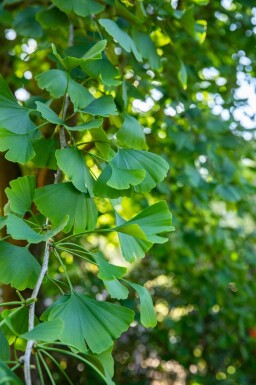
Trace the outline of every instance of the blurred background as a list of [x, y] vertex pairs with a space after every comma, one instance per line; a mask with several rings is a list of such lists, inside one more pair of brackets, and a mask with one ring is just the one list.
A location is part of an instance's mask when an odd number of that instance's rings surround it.
[[[110, 47], [108, 53], [113, 65], [119, 69], [124, 82], [116, 95], [116, 102], [120, 109], [126, 109], [140, 121], [146, 135], [149, 150], [159, 154], [170, 163], [168, 178], [149, 194], [123, 200], [123, 210], [128, 216], [161, 199], [167, 200], [172, 213], [176, 232], [169, 234], [169, 242], [152, 248], [145, 259], [129, 267], [129, 279], [147, 287], [152, 294], [158, 319], [158, 327], [149, 330], [140, 325], [138, 316], [129, 331], [120, 338], [114, 349], [116, 384], [136, 385], [254, 385], [256, 380], [256, 313], [255, 300], [256, 288], [255, 223], [256, 217], [255, 196], [255, 158], [256, 100], [255, 87], [256, 3], [250, 0], [138, 1], [126, 0], [119, 3], [132, 14], [137, 14], [142, 6], [146, 16], [144, 39], [133, 28], [133, 22], [117, 7], [116, 2], [107, 1], [102, 17], [114, 18], [131, 35], [145, 59], [143, 63], [136, 62], [133, 57], [116, 46]], [[63, 49], [67, 48], [68, 32], [68, 20], [64, 18], [53, 25], [36, 15], [52, 6], [50, 1], [29, 1], [5, 0], [0, 5], [0, 70], [21, 103], [31, 103], [31, 96], [40, 94], [33, 77], [55, 65], [49, 54], [50, 42]], [[90, 265], [73, 260], [72, 255], [63, 253], [72, 278], [78, 287], [83, 284], [88, 292], [98, 298], [111, 300]], [[60, 357], [63, 366], [78, 384], [93, 385], [101, 383], [94, 373], [82, 364]], [[91, 236], [82, 242], [101, 248], [114, 263], [122, 264], [117, 239], [112, 235], [107, 238]], [[71, 16], [75, 29], [75, 41], [88, 40], [97, 33], [95, 17], [82, 18]], [[1, 156], [1, 205], [5, 203], [3, 189], [8, 178], [18, 176], [22, 171]], [[99, 223], [112, 224], [111, 207], [103, 201]], [[117, 118], [106, 119], [106, 128], [109, 134], [114, 134], [120, 123]], [[138, 298], [130, 298], [122, 303], [129, 307], [136, 307]], [[57, 294], [54, 287], [45, 285], [45, 290], [50, 297]], [[65, 384], [57, 372], [53, 374], [57, 384]], [[2, 297], [8, 298], [7, 288], [2, 287]], [[148, 33], [153, 43], [154, 50], [145, 38]], [[41, 178], [46, 178], [41, 168]]]

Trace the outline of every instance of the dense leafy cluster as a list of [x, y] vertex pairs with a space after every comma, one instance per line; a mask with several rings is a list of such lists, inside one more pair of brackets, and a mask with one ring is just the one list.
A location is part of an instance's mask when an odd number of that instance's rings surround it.
[[[254, 256], [254, 144], [252, 140], [254, 124], [249, 94], [240, 96], [238, 87], [253, 85], [255, 54], [252, 50], [254, 37], [255, 11], [252, 1], [192, 1], [68, 0], [36, 1], [30, 4], [17, 0], [4, 0], [0, 6], [2, 76], [0, 80], [0, 141], [2, 182], [0, 186], [2, 213], [0, 219], [3, 235], [0, 245], [0, 282], [4, 285], [2, 295], [4, 301], [12, 304], [2, 311], [0, 325], [0, 375], [17, 384], [21, 383], [5, 363], [13, 369], [24, 364], [16, 359], [23, 355], [28, 341], [36, 341], [33, 353], [38, 371], [31, 371], [43, 383], [77, 383], [77, 359], [87, 367], [79, 375], [80, 384], [96, 384], [98, 380], [89, 366], [108, 384], [113, 384], [113, 341], [131, 326], [122, 336], [115, 351], [117, 383], [136, 385], [157, 383], [176, 384], [252, 384], [255, 378], [254, 359], [255, 353]], [[36, 303], [32, 291], [13, 293], [10, 303], [6, 293], [9, 286], [22, 291], [27, 288], [34, 289], [49, 251], [50, 256], [48, 270], [41, 287], [33, 328], [28, 327], [29, 312]], [[172, 209], [176, 230], [166, 244], [162, 234], [174, 230], [167, 205]], [[134, 314], [138, 297], [140, 302], [140, 315]], [[157, 329], [146, 331], [156, 324], [156, 314], [159, 322]], [[149, 292], [154, 295], [154, 310]], [[21, 91], [28, 96], [18, 98]]]

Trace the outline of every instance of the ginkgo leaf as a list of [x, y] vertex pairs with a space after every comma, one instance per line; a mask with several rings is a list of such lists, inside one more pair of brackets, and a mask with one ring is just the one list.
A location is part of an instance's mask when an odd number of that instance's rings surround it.
[[6, 220], [7, 232], [11, 235], [13, 239], [20, 240], [26, 240], [30, 243], [36, 244], [37, 243], [44, 242], [48, 240], [53, 237], [64, 229], [67, 224], [69, 219], [67, 215], [65, 217], [63, 214], [61, 219], [54, 228], [49, 230], [45, 230], [40, 233], [37, 232], [28, 225], [25, 221], [18, 217], [12, 214], [9, 214]]
[[11, 360], [10, 359], [10, 348], [7, 340], [0, 326], [0, 359], [0, 360], [7, 361]]
[[95, 254], [93, 254], [93, 258], [94, 258], [99, 268], [98, 277], [103, 280], [111, 280], [115, 278], [122, 278], [125, 274], [127, 270], [125, 267], [119, 266], [114, 265], [109, 263], [103, 256], [104, 255], [99, 255], [99, 253]]
[[157, 155], [150, 152], [128, 149], [120, 149], [112, 160], [111, 163], [121, 168], [131, 170], [145, 170], [146, 175], [142, 182], [134, 187], [135, 192], [148, 192], [152, 190], [156, 185], [164, 179], [168, 171], [169, 167], [168, 163], [164, 159]]
[[109, 139], [106, 133], [102, 127], [98, 127], [100, 128], [94, 128], [90, 130], [90, 134], [95, 142], [95, 146], [100, 153], [103, 158], [107, 161], [111, 160], [115, 154], [114, 150], [111, 148], [111, 144]]
[[138, 62], [142, 62], [142, 58], [135, 45], [134, 42], [130, 36], [123, 30], [113, 21], [109, 19], [99, 19], [99, 23], [102, 25], [109, 35], [111, 35], [120, 45], [127, 53], [133, 52], [134, 55]]
[[39, 111], [44, 119], [51, 123], [58, 125], [64, 125], [64, 121], [58, 117], [58, 115], [46, 104], [39, 101], [37, 103], [36, 101], [37, 111]]
[[[22, 382], [16, 375], [5, 363], [0, 360], [0, 375], [1, 383], [7, 385], [24, 385]], [[4, 381], [6, 382], [1, 382]]]
[[63, 332], [64, 328], [64, 324], [62, 320], [60, 319], [53, 319], [55, 320], [46, 321], [35, 326], [32, 330], [25, 333], [21, 335], [21, 338], [29, 340], [32, 340], [46, 342], [52, 342], [58, 340]]
[[134, 117], [127, 115], [126, 115], [122, 126], [119, 130], [116, 135], [119, 142], [123, 147], [127, 147], [139, 150], [145, 149], [146, 147], [145, 135], [143, 131], [143, 127], [140, 124]]
[[118, 114], [114, 100], [112, 96], [108, 95], [107, 96], [103, 96], [97, 99], [94, 99], [86, 108], [81, 111], [91, 115], [97, 116], [101, 116], [106, 117], [110, 115], [116, 115]]
[[[168, 239], [158, 234], [165, 232], [175, 231], [172, 225], [172, 216], [165, 201], [161, 201], [145, 209], [140, 213], [130, 220], [120, 225], [116, 229], [116, 231], [123, 232], [143, 240], [146, 240], [153, 243], [165, 243]], [[134, 232], [133, 225], [137, 225], [142, 230], [142, 234], [138, 231]]]
[[5, 284], [9, 284], [19, 290], [23, 290], [27, 288], [33, 288], [35, 285], [39, 274], [41, 269], [40, 265], [34, 257], [29, 251], [27, 247], [19, 247], [6, 242], [0, 241], [0, 282]]
[[34, 130], [35, 126], [31, 120], [29, 115], [30, 111], [26, 108], [20, 106], [12, 94], [7, 84], [0, 74], [0, 127], [5, 129], [15, 134], [25, 134], [30, 132]]
[[72, 346], [84, 353], [88, 352], [87, 347], [94, 353], [100, 353], [108, 349], [113, 343], [114, 339], [118, 338], [123, 332], [127, 330], [130, 324], [133, 320], [134, 314], [130, 309], [109, 303], [96, 301], [84, 295], [72, 291], [72, 294], [64, 297], [57, 303], [52, 305], [50, 309], [43, 314], [42, 319], [49, 319], [47, 320], [60, 319], [64, 321], [64, 330], [60, 338], [62, 342]]
[[[7, 151], [4, 157], [8, 160], [22, 164], [24, 164], [35, 156], [35, 153], [31, 143], [31, 138], [29, 134], [19, 135], [4, 129], [0, 127], [0, 151]], [[19, 151], [16, 150], [19, 149]]]
[[146, 173], [144, 170], [130, 170], [118, 167], [115, 164], [109, 163], [102, 172], [97, 181], [97, 182], [101, 187], [96, 190], [104, 196], [106, 195], [105, 189], [102, 189], [102, 185], [105, 183], [110, 187], [116, 190], [116, 196], [123, 196], [123, 190], [130, 189], [131, 186], [135, 186], [139, 184], [145, 179]]
[[33, 200], [34, 193], [36, 185], [35, 176], [23, 176], [25, 177], [20, 177], [10, 182], [10, 189], [9, 187], [4, 190], [8, 198], [10, 203], [10, 207], [12, 211], [18, 214], [23, 215], [31, 209], [31, 205]]
[[92, 365], [102, 372], [105, 376], [105, 381], [107, 385], [115, 385], [115, 383], [110, 379], [113, 377], [114, 373], [114, 360], [112, 354], [113, 346], [110, 347], [110, 348], [103, 352], [99, 354], [91, 353], [91, 352], [86, 354], [86, 359], [88, 359]]
[[70, 71], [76, 67], [80, 66], [84, 63], [88, 61], [94, 60], [101, 59], [101, 54], [104, 49], [105, 49], [107, 42], [106, 40], [102, 40], [98, 42], [87, 51], [81, 58], [68, 56], [62, 58], [58, 52], [54, 44], [52, 44], [52, 47], [53, 53], [63, 67], [70, 72]]
[[141, 322], [144, 326], [148, 328], [151, 327], [155, 327], [157, 323], [156, 313], [155, 312], [151, 296], [148, 290], [144, 287], [134, 283], [124, 280], [138, 293], [140, 300], [140, 318]]
[[45, 186], [41, 188], [36, 189], [34, 201], [38, 207], [39, 211], [51, 220], [54, 225], [60, 222], [64, 215], [68, 215], [69, 219], [67, 224], [63, 230], [65, 232], [69, 232], [74, 225], [74, 233], [79, 233], [87, 230], [91, 230], [95, 228], [98, 212], [94, 200], [86, 195], [87, 194], [78, 191], [71, 182]]
[[83, 123], [77, 126], [71, 127], [66, 125], [65, 127], [70, 131], [81, 131], [88, 130], [96, 128], [98, 128], [102, 125], [103, 121], [103, 119], [94, 119], [84, 123]]
[[118, 79], [120, 76], [118, 69], [111, 64], [110, 61], [105, 58], [100, 59], [102, 60], [92, 61], [88, 61], [82, 64], [81, 66], [82, 70], [90, 76], [95, 77], [99, 76], [102, 80], [103, 84], [107, 85], [108, 86], [116, 86], [121, 84], [121, 81]]
[[129, 293], [128, 289], [117, 279], [115, 278], [111, 280], [104, 280], [104, 284], [108, 292], [112, 298], [121, 299], [125, 299], [128, 297]]
[[72, 11], [76, 13], [78, 15], [83, 17], [87, 16], [91, 14], [96, 14], [103, 11], [105, 7], [97, 2], [93, 0], [53, 0], [53, 3], [61, 10], [66, 13], [70, 13]]
[[36, 155], [33, 158], [33, 164], [38, 168], [47, 168], [55, 170], [57, 169], [57, 164], [55, 156], [55, 152], [57, 148], [57, 144], [55, 140], [56, 139], [47, 139], [42, 137], [42, 138], [32, 141], [32, 144]]
[[66, 148], [58, 150], [56, 152], [57, 163], [59, 167], [71, 181], [76, 188], [81, 192], [85, 192], [89, 191], [90, 196], [92, 196], [92, 192], [94, 185], [94, 180], [87, 166], [86, 166], [84, 158], [81, 151], [80, 151], [75, 147], [69, 147], [71, 148]]
[[82, 85], [78, 83], [72, 79], [70, 79], [68, 84], [68, 88], [67, 92], [69, 96], [71, 101], [74, 105], [75, 110], [80, 109], [82, 109], [88, 106], [94, 99], [94, 98], [90, 92]]
[[115, 229], [118, 233], [122, 253], [125, 259], [130, 262], [134, 261], [134, 260], [143, 258], [146, 252], [151, 248], [154, 243], [165, 243], [168, 239], [159, 235], [163, 232], [175, 231], [172, 225], [172, 216], [168, 209], [166, 202], [162, 201], [147, 208], [133, 218], [129, 221], [126, 221], [116, 213], [116, 220], [117, 226]]
[[2, 216], [0, 216], [0, 230], [5, 226], [6, 218]]
[[68, 73], [65, 71], [60, 70], [56, 69], [52, 69], [41, 73], [34, 78], [37, 80], [38, 86], [42, 89], [46, 89], [50, 94], [53, 98], [59, 98], [64, 95], [67, 89], [68, 79]]

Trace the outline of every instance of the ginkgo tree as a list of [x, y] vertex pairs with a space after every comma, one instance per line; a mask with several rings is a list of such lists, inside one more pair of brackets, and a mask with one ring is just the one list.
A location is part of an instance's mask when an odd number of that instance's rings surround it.
[[[141, 259], [154, 244], [161, 244], [169, 240], [162, 234], [173, 231], [172, 218], [165, 201], [154, 202], [127, 219], [122, 210], [122, 198], [127, 197], [132, 201], [136, 195], [145, 196], [166, 177], [170, 165], [162, 157], [148, 151], [144, 130], [140, 124], [118, 100], [118, 93], [121, 88], [125, 102], [125, 86], [114, 59], [114, 49], [117, 44], [141, 63], [146, 55], [140, 43], [134, 44], [141, 39], [140, 32], [135, 33], [134, 39], [113, 20], [105, 17], [104, 8], [116, 10], [129, 17], [136, 19], [121, 3], [89, 1], [54, 1], [47, 5], [23, 7], [16, 15], [12, 28], [22, 35], [40, 39], [46, 29], [67, 26], [68, 32], [66, 42], [58, 47], [58, 38], [47, 41], [47, 46], [39, 45], [48, 68], [34, 73], [38, 91], [24, 104], [17, 101], [3, 76], [0, 77], [0, 149], [7, 160], [20, 165], [23, 175], [11, 181], [5, 192], [8, 201], [0, 220], [3, 235], [0, 241], [0, 282], [17, 289], [17, 300], [1, 303], [4, 308], [0, 316], [0, 379], [6, 383], [31, 385], [33, 376], [44, 384], [47, 377], [54, 385], [54, 379], [46, 363], [48, 357], [58, 367], [65, 381], [72, 383], [54, 355], [60, 354], [72, 357], [92, 367], [108, 385], [113, 385], [113, 362], [111, 353], [115, 340], [128, 329], [134, 319], [134, 310], [121, 304], [133, 289], [140, 299], [140, 321], [146, 328], [156, 326], [156, 317], [151, 297], [143, 282], [131, 282], [124, 277], [128, 268], [111, 263], [101, 247], [90, 243], [90, 235], [105, 237], [114, 234], [119, 238], [120, 254], [128, 264]], [[74, 284], [70, 275], [70, 267], [62, 257], [63, 252], [95, 266], [98, 280], [102, 282], [113, 301], [100, 301], [88, 295], [87, 288], [82, 279], [80, 285]], [[80, 25], [101, 13], [94, 31], [84, 44], [77, 32]], [[52, 304], [42, 312], [36, 310], [47, 294], [43, 288], [48, 283], [57, 286], [60, 295], [51, 299]], [[53, 181], [43, 186], [37, 186], [37, 172], [41, 169], [52, 170]], [[113, 224], [100, 222], [102, 205], [109, 205]], [[153, 41], [149, 40], [153, 55], [154, 66], [159, 59]], [[24, 381], [13, 373], [20, 367], [24, 368]], [[5, 0], [6, 13], [14, 2]], [[110, 125], [117, 119], [119, 126], [113, 130]]]

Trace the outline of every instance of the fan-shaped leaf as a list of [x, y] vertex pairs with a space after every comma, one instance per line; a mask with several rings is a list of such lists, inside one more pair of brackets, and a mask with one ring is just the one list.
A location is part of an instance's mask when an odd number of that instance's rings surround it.
[[103, 11], [105, 7], [97, 2], [93, 0], [53, 0], [53, 2], [58, 8], [64, 12], [69, 13], [72, 11], [76, 13], [77, 15], [85, 17], [91, 14], [95, 14], [99, 13]]
[[75, 147], [66, 148], [56, 151], [56, 155], [57, 161], [59, 167], [66, 175], [72, 182], [75, 187], [81, 192], [85, 192], [89, 191], [90, 195], [92, 195], [92, 191], [94, 186], [94, 180], [91, 175], [89, 170], [85, 163], [82, 153]]
[[33, 340], [47, 342], [52, 342], [58, 340], [63, 332], [64, 328], [64, 324], [62, 320], [58, 319], [55, 319], [50, 321], [46, 321], [35, 326], [32, 330], [25, 333], [21, 335], [21, 338], [29, 340]]
[[112, 96], [108, 95], [107, 96], [103, 96], [97, 99], [95, 99], [84, 109], [81, 111], [88, 114], [96, 116], [101, 116], [106, 117], [110, 115], [116, 115], [118, 114], [114, 100]]
[[64, 321], [64, 331], [60, 338], [61, 341], [74, 347], [85, 354], [87, 350], [86, 344], [93, 353], [100, 353], [108, 349], [113, 343], [114, 339], [119, 337], [129, 326], [133, 319], [134, 313], [129, 309], [109, 303], [96, 301], [78, 293], [74, 292], [70, 295], [62, 298], [62, 303], [57, 303], [52, 306], [43, 318], [48, 318], [48, 320], [61, 319]]
[[112, 298], [121, 299], [125, 299], [128, 297], [129, 293], [128, 289], [117, 279], [115, 278], [109, 281], [105, 280], [104, 283], [105, 286], [108, 292]]
[[0, 360], [7, 361], [11, 360], [10, 359], [10, 350], [8, 342], [1, 328], [0, 329]]
[[74, 233], [79, 233], [88, 230], [94, 229], [97, 221], [97, 209], [93, 199], [87, 196], [83, 193], [79, 191], [69, 182], [67, 183], [63, 183], [45, 186], [41, 188], [36, 189], [35, 194], [35, 198], [34, 200], [41, 213], [42, 213], [51, 220], [53, 224], [57, 224], [63, 217], [63, 215], [68, 215], [69, 217], [68, 223], [62, 231], [69, 232], [74, 225]]
[[143, 127], [140, 124], [134, 117], [127, 115], [126, 115], [122, 126], [116, 135], [119, 142], [123, 147], [127, 147], [139, 150], [147, 148], [146, 147], [145, 135], [143, 131]]
[[[31, 143], [31, 139], [29, 134], [19, 135], [4, 129], [0, 127], [0, 151], [8, 151], [5, 155], [6, 159], [15, 162], [23, 164], [32, 159], [35, 155], [35, 153]], [[19, 151], [16, 150], [19, 149]]]
[[20, 240], [26, 240], [30, 243], [36, 244], [37, 243], [44, 242], [55, 236], [57, 234], [64, 229], [68, 222], [68, 216], [61, 215], [63, 216], [53, 229], [43, 232], [39, 233], [35, 231], [23, 220], [15, 215], [9, 214], [6, 220], [7, 232], [11, 235], [13, 239]]
[[35, 188], [35, 184], [36, 184], [34, 176], [23, 176], [25, 177], [20, 177], [10, 182], [10, 189], [9, 187], [4, 190], [8, 198], [10, 203], [10, 207], [12, 211], [23, 216], [26, 212], [30, 210], [33, 199]]
[[38, 86], [42, 89], [46, 89], [50, 94], [53, 98], [59, 98], [64, 95], [67, 89], [68, 79], [68, 73], [64, 71], [55, 69], [53, 69], [44, 72], [36, 76], [35, 79], [37, 80]]
[[118, 266], [111, 264], [106, 260], [105, 261], [104, 257], [99, 255], [99, 252], [98, 254], [94, 254], [93, 256], [99, 268], [98, 277], [103, 280], [111, 280], [115, 278], [122, 278], [125, 274], [127, 270], [125, 267]]
[[41, 269], [40, 265], [34, 257], [29, 251], [26, 247], [20, 247], [1, 241], [0, 242], [0, 282], [5, 284], [9, 284], [19, 290], [23, 290], [27, 288], [33, 288], [36, 282]]

